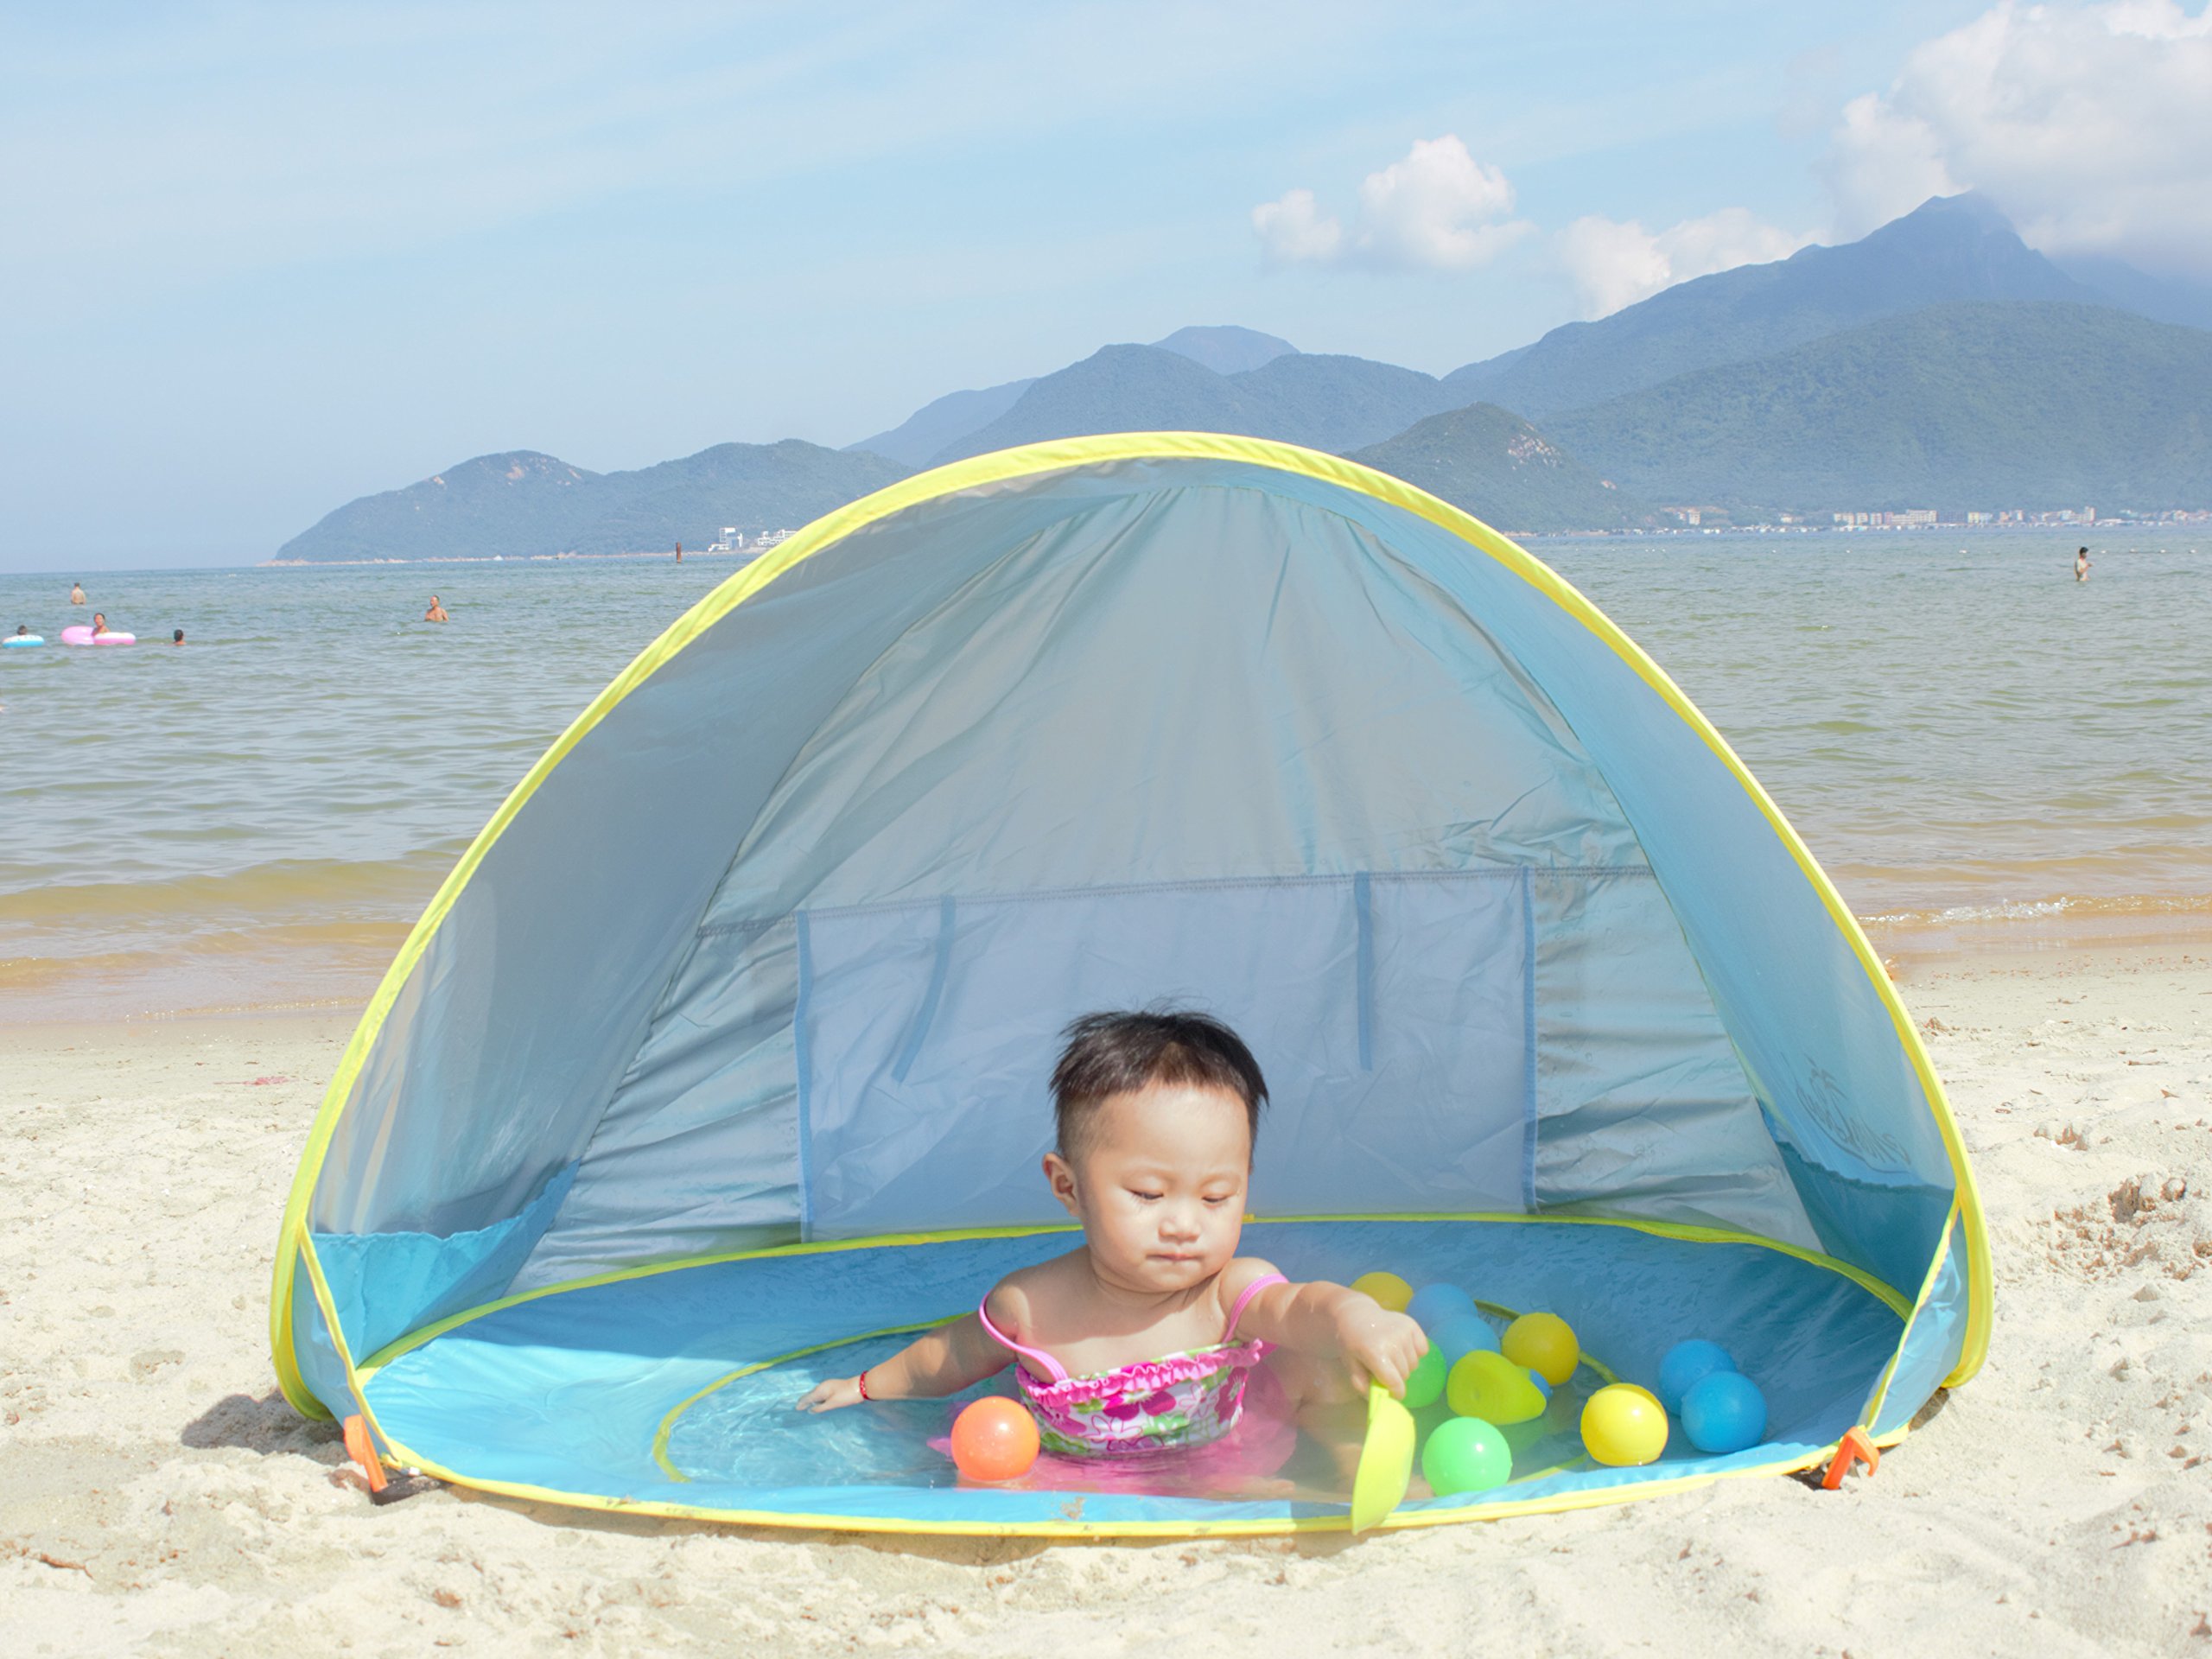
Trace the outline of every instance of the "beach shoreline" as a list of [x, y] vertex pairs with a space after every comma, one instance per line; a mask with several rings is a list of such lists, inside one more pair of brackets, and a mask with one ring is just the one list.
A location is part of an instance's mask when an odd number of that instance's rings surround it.
[[1519, 1650], [1923, 1652], [2184, 1653], [2212, 1639], [2212, 949], [2196, 941], [2123, 948], [2075, 944], [1891, 958], [1958, 1112], [1989, 1212], [1999, 1295], [1995, 1342], [1983, 1375], [1935, 1404], [1876, 1477], [1828, 1495], [1788, 1478], [1733, 1482], [1618, 1508], [1378, 1537], [1101, 1545], [790, 1534], [590, 1514], [447, 1491], [375, 1509], [347, 1471], [334, 1427], [299, 1419], [274, 1391], [264, 1305], [275, 1230], [302, 1144], [355, 1020], [353, 1007], [22, 1024], [0, 1030], [0, 1249], [16, 1268], [0, 1298], [0, 1620], [20, 1652], [417, 1651], [432, 1643], [504, 1653], [574, 1639], [589, 1652], [847, 1651], [851, 1646], [1122, 1654], [1193, 1639], [1227, 1651], [1460, 1652], [1473, 1629]]

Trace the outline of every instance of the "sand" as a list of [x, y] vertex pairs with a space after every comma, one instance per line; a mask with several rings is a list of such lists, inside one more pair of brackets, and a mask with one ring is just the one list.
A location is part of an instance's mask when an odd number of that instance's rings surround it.
[[333, 1428], [298, 1420], [275, 1393], [264, 1330], [270, 1249], [298, 1150], [351, 1021], [321, 1014], [0, 1032], [0, 1622], [8, 1654], [521, 1651], [805, 1653], [945, 1649], [976, 1654], [1637, 1651], [1653, 1654], [2212, 1654], [2212, 951], [1916, 964], [1905, 988], [1956, 1101], [1990, 1211], [2000, 1305], [1990, 1363], [1977, 1381], [1938, 1402], [1876, 1477], [1827, 1495], [1789, 1478], [1735, 1482], [1616, 1509], [1370, 1538], [1090, 1546], [779, 1534], [589, 1515], [441, 1491], [379, 1510], [349, 1477]]

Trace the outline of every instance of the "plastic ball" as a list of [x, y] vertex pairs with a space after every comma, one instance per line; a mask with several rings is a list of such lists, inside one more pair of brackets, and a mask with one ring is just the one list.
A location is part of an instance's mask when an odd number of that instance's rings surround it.
[[1413, 1297], [1412, 1287], [1403, 1279], [1394, 1274], [1376, 1270], [1364, 1274], [1353, 1281], [1351, 1288], [1370, 1297], [1389, 1311], [1404, 1312]]
[[1546, 1397], [1536, 1388], [1529, 1372], [1498, 1353], [1477, 1349], [1454, 1363], [1446, 1376], [1446, 1398], [1453, 1413], [1497, 1425], [1518, 1424], [1540, 1416], [1547, 1408]]
[[1586, 1401], [1580, 1420], [1581, 1438], [1591, 1458], [1610, 1466], [1638, 1466], [1654, 1462], [1665, 1449], [1669, 1433], [1667, 1414], [1649, 1394], [1632, 1386], [1616, 1384], [1599, 1389]]
[[1680, 1414], [1687, 1437], [1700, 1451], [1718, 1454], [1735, 1452], [1758, 1444], [1765, 1433], [1767, 1409], [1762, 1393], [1752, 1381], [1732, 1370], [1715, 1370], [1700, 1378], [1683, 1396]]
[[1446, 1319], [1462, 1315], [1478, 1315], [1474, 1300], [1465, 1291], [1452, 1284], [1439, 1282], [1423, 1286], [1413, 1296], [1405, 1311], [1432, 1334]]
[[1427, 1332], [1433, 1347], [1441, 1351], [1447, 1370], [1469, 1353], [1480, 1351], [1498, 1351], [1498, 1337], [1488, 1320], [1478, 1313], [1451, 1316]]
[[1531, 1370], [1527, 1374], [1531, 1382], [1548, 1402], [1552, 1399], [1553, 1386], [1540, 1372]]
[[1420, 1458], [1422, 1476], [1436, 1496], [1486, 1491], [1503, 1484], [1511, 1478], [1512, 1453], [1500, 1431], [1492, 1424], [1474, 1417], [1459, 1416], [1440, 1424], [1428, 1436]]
[[1657, 1378], [1657, 1395], [1665, 1408], [1679, 1414], [1685, 1395], [1697, 1382], [1715, 1371], [1733, 1372], [1737, 1369], [1732, 1357], [1716, 1343], [1694, 1338], [1675, 1344], [1662, 1360]]
[[1410, 1409], [1419, 1409], [1433, 1404], [1443, 1394], [1449, 1369], [1440, 1349], [1433, 1344], [1414, 1368], [1405, 1382], [1403, 1402]]
[[1554, 1313], [1539, 1312], [1524, 1314], [1508, 1325], [1500, 1347], [1507, 1357], [1527, 1369], [1539, 1372], [1554, 1386], [1570, 1380], [1580, 1358], [1579, 1340], [1568, 1324]]
[[1018, 1401], [995, 1395], [976, 1399], [960, 1412], [955, 1421], [950, 1438], [953, 1459], [961, 1474], [969, 1480], [988, 1484], [1013, 1480], [1028, 1471], [1039, 1453], [1039, 1434], [1032, 1415]]

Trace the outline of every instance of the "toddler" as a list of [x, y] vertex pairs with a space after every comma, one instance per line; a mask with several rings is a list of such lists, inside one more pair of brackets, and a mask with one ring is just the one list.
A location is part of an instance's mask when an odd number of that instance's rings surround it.
[[950, 1396], [1013, 1363], [1047, 1451], [1071, 1458], [1203, 1446], [1236, 1428], [1255, 1370], [1314, 1438], [1355, 1462], [1370, 1378], [1398, 1395], [1427, 1343], [1415, 1321], [1339, 1284], [1290, 1282], [1267, 1261], [1237, 1254], [1264, 1081], [1250, 1051], [1225, 1025], [1194, 1013], [1097, 1013], [1075, 1021], [1052, 1078], [1058, 1146], [1042, 1161], [1052, 1192], [1083, 1228], [1083, 1243], [1063, 1255], [1009, 1274], [987, 1294], [977, 1311], [931, 1331], [860, 1376], [824, 1381], [797, 1403], [816, 1413], [867, 1401]]

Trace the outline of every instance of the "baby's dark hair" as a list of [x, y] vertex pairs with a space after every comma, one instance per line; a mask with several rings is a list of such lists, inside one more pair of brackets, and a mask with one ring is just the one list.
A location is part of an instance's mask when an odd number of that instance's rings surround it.
[[1157, 1084], [1217, 1089], [1233, 1095], [1243, 1104], [1254, 1141], [1268, 1091], [1260, 1067], [1248, 1047], [1226, 1024], [1201, 1014], [1169, 1007], [1140, 1011], [1108, 1011], [1083, 1015], [1065, 1028], [1066, 1045], [1052, 1077], [1058, 1150], [1071, 1160], [1084, 1148], [1095, 1110], [1108, 1097]]

